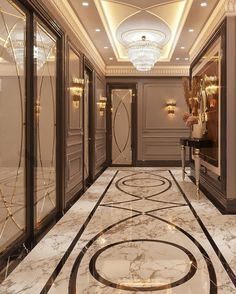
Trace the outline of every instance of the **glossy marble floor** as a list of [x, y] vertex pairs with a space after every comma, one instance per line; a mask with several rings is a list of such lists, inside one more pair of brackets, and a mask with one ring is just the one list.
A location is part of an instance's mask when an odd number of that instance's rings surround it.
[[142, 168], [109, 168], [65, 215], [58, 223], [28, 255], [1, 285], [0, 293], [28, 293], [32, 294], [41, 293], [61, 294], [90, 293], [151, 293], [170, 294], [236, 293], [236, 216], [223, 215], [202, 195], [198, 202], [195, 197], [195, 185], [187, 178], [182, 182], [180, 169]]

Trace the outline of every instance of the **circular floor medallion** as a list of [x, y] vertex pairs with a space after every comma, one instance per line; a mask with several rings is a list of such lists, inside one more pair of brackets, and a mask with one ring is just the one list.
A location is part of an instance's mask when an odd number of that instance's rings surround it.
[[122, 241], [110, 244], [98, 250], [91, 259], [89, 265], [91, 273], [95, 279], [107, 286], [118, 289], [129, 291], [156, 291], [176, 287], [186, 282], [193, 277], [196, 272], [197, 266], [197, 261], [189, 250], [177, 244], [161, 240], [143, 239], [136, 239], [134, 240]]

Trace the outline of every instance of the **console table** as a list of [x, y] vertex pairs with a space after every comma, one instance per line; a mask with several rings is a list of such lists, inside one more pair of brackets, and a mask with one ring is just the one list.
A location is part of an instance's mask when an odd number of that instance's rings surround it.
[[185, 169], [186, 151], [186, 147], [194, 148], [193, 149], [194, 158], [195, 166], [195, 176], [197, 191], [197, 199], [199, 200], [200, 193], [199, 193], [200, 173], [200, 149], [203, 148], [208, 148], [212, 147], [212, 141], [204, 138], [180, 138], [181, 151], [182, 169], [182, 178], [184, 181], [185, 177]]

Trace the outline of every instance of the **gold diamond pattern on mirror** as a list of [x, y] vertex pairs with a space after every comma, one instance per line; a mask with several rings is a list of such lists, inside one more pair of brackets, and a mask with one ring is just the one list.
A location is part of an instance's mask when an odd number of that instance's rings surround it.
[[25, 215], [26, 213], [25, 184], [25, 111], [25, 52], [26, 18], [25, 14], [16, 6], [11, 1], [1, 0], [0, 7], [0, 97], [0, 134], [1, 138], [0, 147], [0, 253], [7, 248], [18, 238], [23, 235], [26, 227]]
[[56, 154], [56, 97], [55, 99], [56, 91], [56, 40], [53, 35], [48, 32], [41, 24], [37, 23], [36, 27], [34, 51], [34, 57], [36, 61], [37, 71], [37, 99], [35, 103], [36, 133], [37, 151], [37, 165], [35, 169], [36, 183], [35, 189], [36, 195], [36, 203], [37, 225], [55, 209], [56, 205]]

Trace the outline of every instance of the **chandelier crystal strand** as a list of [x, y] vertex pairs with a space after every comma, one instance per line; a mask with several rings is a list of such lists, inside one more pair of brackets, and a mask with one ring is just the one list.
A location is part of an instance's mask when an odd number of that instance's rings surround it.
[[146, 40], [146, 36], [143, 36], [142, 39], [131, 43], [128, 46], [128, 55], [130, 60], [138, 71], [148, 71], [152, 69], [159, 58], [160, 56], [160, 48], [157, 42]]

